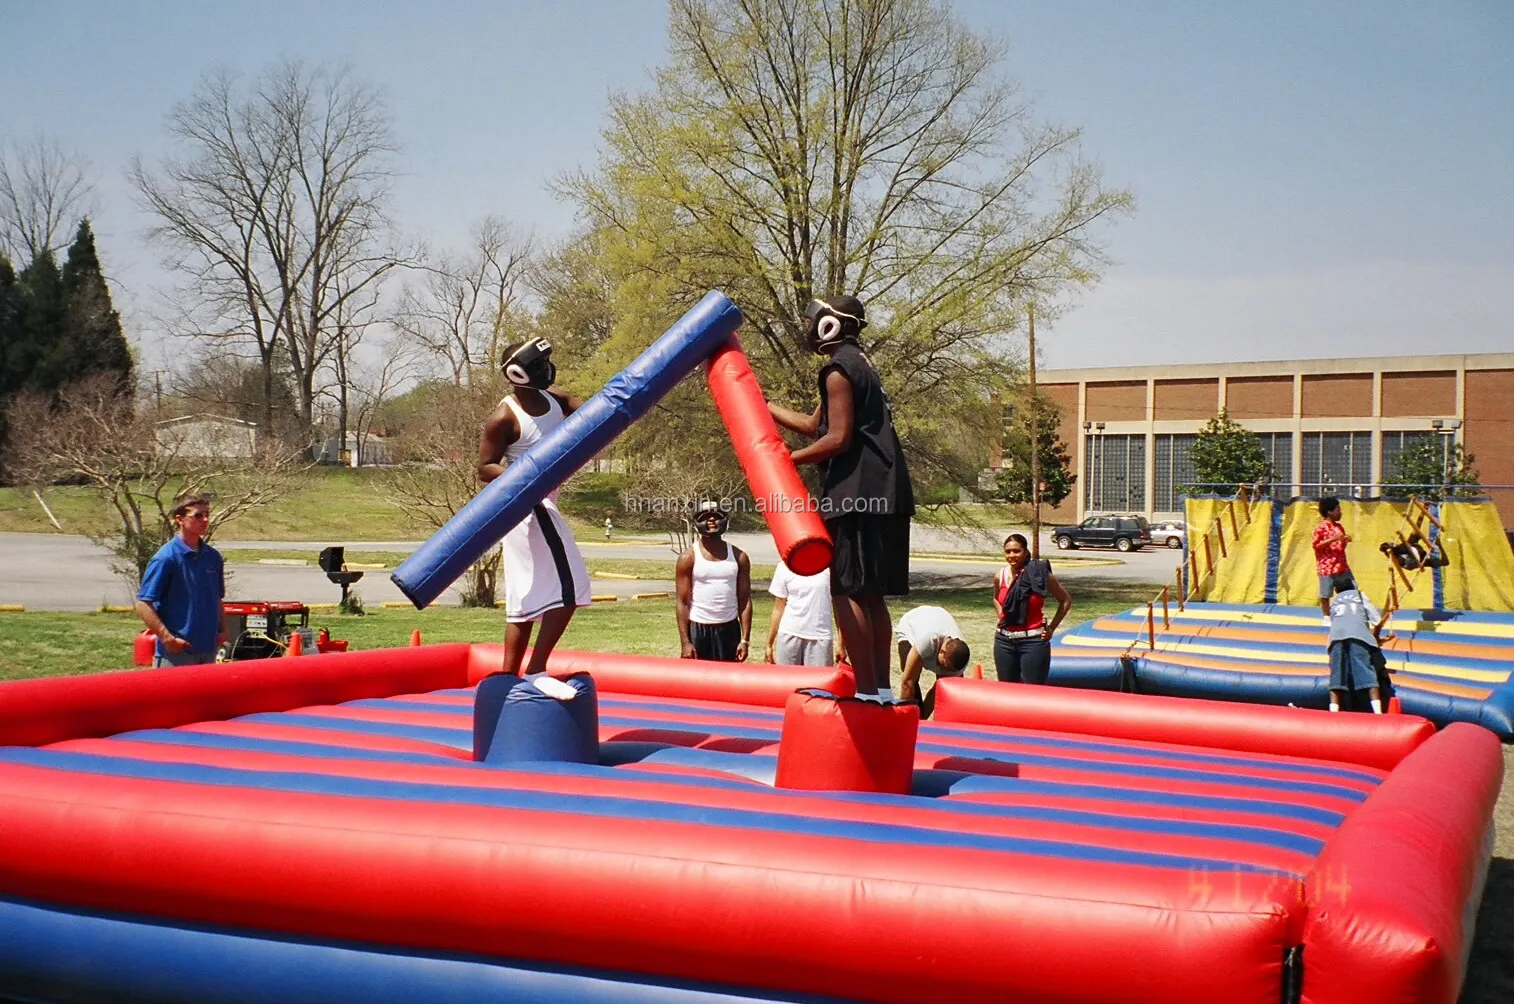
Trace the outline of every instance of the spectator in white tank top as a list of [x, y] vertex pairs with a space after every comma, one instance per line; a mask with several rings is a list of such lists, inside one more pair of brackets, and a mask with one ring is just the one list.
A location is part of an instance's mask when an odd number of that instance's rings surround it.
[[675, 608], [683, 658], [695, 658], [714, 661], [744, 662], [748, 655], [752, 616], [750, 592], [750, 563], [748, 555], [722, 538], [729, 519], [717, 502], [701, 503], [693, 521], [699, 535], [693, 546], [681, 555], [676, 566], [677, 599]]
[[834, 658], [829, 570], [807, 576], [795, 574], [781, 560], [775, 569], [768, 591], [774, 598], [765, 658], [769, 664], [827, 666], [833, 664]]

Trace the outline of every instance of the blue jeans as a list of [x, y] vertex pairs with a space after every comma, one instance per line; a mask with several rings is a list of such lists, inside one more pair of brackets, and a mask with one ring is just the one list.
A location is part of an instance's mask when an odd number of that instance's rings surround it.
[[1039, 635], [1027, 638], [1006, 638], [996, 632], [994, 642], [994, 660], [999, 681], [1035, 684], [1045, 684], [1049, 673], [1051, 651], [1049, 642], [1042, 639]]

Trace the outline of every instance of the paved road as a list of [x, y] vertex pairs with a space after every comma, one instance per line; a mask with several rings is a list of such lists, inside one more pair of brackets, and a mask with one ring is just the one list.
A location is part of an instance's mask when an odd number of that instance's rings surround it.
[[[132, 600], [125, 582], [111, 571], [109, 552], [82, 537], [68, 535], [0, 533], [0, 604], [20, 604], [31, 610], [86, 611], [105, 605], [126, 605]], [[962, 537], [919, 526], [911, 533], [914, 552], [961, 553], [962, 558], [916, 557], [911, 560], [912, 585], [968, 588], [987, 585], [997, 563], [972, 558], [971, 554], [996, 551], [996, 535]], [[230, 565], [229, 595], [248, 598], [293, 599], [308, 603], [333, 602], [341, 595], [318, 568], [238, 563]], [[1046, 541], [1042, 550], [1056, 562], [1059, 576], [1071, 579], [1085, 576], [1160, 583], [1170, 579], [1178, 553], [1159, 549], [1115, 557], [1112, 552], [1079, 551], [1075, 557], [1103, 559], [1086, 567], [1059, 561], [1063, 556]], [[654, 537], [581, 540], [586, 557], [666, 560], [671, 574], [672, 554], [667, 544]], [[593, 592], [620, 596], [673, 589], [671, 580], [594, 579]], [[383, 571], [369, 571], [358, 587], [366, 603], [401, 602], [405, 599]], [[312, 561], [324, 543], [305, 541], [224, 541], [217, 544], [224, 551], [249, 548], [309, 551]], [[775, 562], [778, 555], [767, 534], [733, 534], [730, 538], [759, 564]], [[348, 550], [414, 551], [420, 542], [343, 541]], [[441, 602], [459, 602], [454, 589]]]

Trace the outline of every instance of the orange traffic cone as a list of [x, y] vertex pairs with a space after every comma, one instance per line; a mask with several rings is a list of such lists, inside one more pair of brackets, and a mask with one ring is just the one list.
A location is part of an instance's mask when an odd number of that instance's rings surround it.
[[1401, 701], [1399, 697], [1395, 696], [1389, 699], [1387, 710], [1389, 714], [1402, 714], [1403, 710]]
[[299, 632], [295, 632], [290, 635], [288, 644], [283, 654], [286, 657], [293, 657], [303, 655], [302, 649], [303, 645], [302, 636]]
[[421, 637], [421, 632], [419, 628], [412, 630], [410, 645], [414, 647], [418, 647], [422, 644]]
[[974, 663], [972, 667], [972, 678], [981, 680], [983, 678], [983, 668], [981, 663]]

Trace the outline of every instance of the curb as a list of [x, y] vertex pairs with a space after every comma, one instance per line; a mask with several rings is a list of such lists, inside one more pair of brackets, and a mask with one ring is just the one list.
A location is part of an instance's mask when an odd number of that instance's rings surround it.
[[637, 593], [629, 597], [633, 600], [669, 598], [672, 594], [665, 591], [663, 592]]
[[24, 606], [20, 604], [0, 604], [0, 612], [11, 613], [21, 613], [25, 612]]

